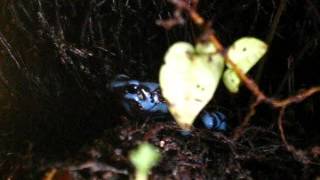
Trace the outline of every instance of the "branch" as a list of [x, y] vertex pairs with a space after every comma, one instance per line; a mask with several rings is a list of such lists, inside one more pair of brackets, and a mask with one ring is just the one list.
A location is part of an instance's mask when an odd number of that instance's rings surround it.
[[[305, 164], [307, 164], [311, 162], [306, 155], [306, 152], [298, 149], [288, 143], [285, 137], [285, 134], [283, 126], [283, 118], [286, 107], [290, 105], [295, 103], [299, 103], [309, 97], [316, 93], [320, 92], [320, 86], [312, 87], [297, 94], [284, 99], [274, 99], [265, 95], [260, 89], [258, 85], [251, 79], [245, 74], [242, 71], [238, 66], [229, 59], [226, 53], [226, 49], [215, 35], [213, 31], [208, 28], [209, 24], [205, 22], [204, 18], [200, 15], [198, 13], [196, 9], [198, 2], [197, 0], [192, 0], [191, 2], [184, 0], [170, 0], [176, 7], [174, 19], [158, 21], [158, 24], [168, 28], [166, 25], [170, 24], [170, 28], [179, 23], [177, 22], [183, 22], [183, 18], [181, 17], [182, 11], [189, 15], [194, 23], [200, 28], [202, 28], [203, 32], [202, 39], [212, 42], [218, 50], [224, 57], [226, 63], [229, 64], [244, 84], [251, 92], [256, 98], [255, 102], [250, 105], [250, 110], [245, 117], [241, 125], [237, 128], [235, 130], [233, 134], [233, 140], [236, 141], [241, 137], [249, 123], [251, 118], [255, 113], [255, 109], [259, 104], [264, 103], [268, 104], [275, 108], [279, 109], [278, 126], [280, 133], [281, 139], [285, 146], [288, 151], [292, 153], [294, 157]], [[280, 4], [273, 22], [271, 30], [267, 38], [268, 44], [271, 44], [278, 25], [281, 16], [286, 6], [287, 0], [281, 0]], [[311, 154], [317, 154], [313, 148]], [[263, 64], [260, 64], [260, 70], [263, 66]]]

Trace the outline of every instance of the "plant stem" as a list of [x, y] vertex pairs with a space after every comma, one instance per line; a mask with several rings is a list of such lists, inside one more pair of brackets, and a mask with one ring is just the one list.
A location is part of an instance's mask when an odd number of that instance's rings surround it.
[[135, 180], [147, 180], [148, 178], [148, 177], [147, 173], [143, 173], [139, 171], [136, 171], [135, 178]]

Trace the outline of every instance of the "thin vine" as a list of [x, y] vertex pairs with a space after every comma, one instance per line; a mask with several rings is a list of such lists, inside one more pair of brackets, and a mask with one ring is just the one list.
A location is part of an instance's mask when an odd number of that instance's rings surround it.
[[[289, 152], [293, 154], [294, 158], [304, 164], [308, 164], [313, 163], [307, 155], [308, 153], [316, 155], [313, 150], [318, 146], [313, 147], [310, 151], [298, 149], [289, 143], [286, 138], [283, 124], [284, 118], [284, 113], [286, 108], [291, 105], [297, 103], [301, 102], [307, 98], [315, 94], [320, 92], [320, 86], [310, 87], [312, 88], [301, 91], [297, 94], [283, 99], [275, 99], [264, 94], [254, 80], [250, 78], [234, 63], [229, 59], [225, 53], [227, 49], [223, 46], [220, 40], [218, 39], [213, 30], [210, 29], [210, 23], [206, 22], [204, 19], [197, 11], [198, 0], [193, 0], [189, 1], [183, 0], [169, 0], [176, 8], [174, 14], [174, 18], [167, 20], [161, 20], [156, 23], [160, 25], [167, 29], [174, 27], [175, 25], [182, 24], [184, 21], [182, 16], [183, 12], [187, 14], [196, 25], [203, 30], [203, 35], [201, 36], [201, 40], [206, 40], [212, 42], [218, 50], [220, 52], [224, 55], [225, 63], [229, 64], [239, 77], [243, 83], [251, 92], [255, 97], [255, 101], [250, 105], [249, 112], [247, 113], [239, 127], [234, 130], [232, 136], [233, 141], [239, 140], [244, 133], [246, 128], [249, 126], [251, 118], [255, 113], [257, 106], [263, 103], [268, 104], [272, 107], [278, 110], [279, 114], [278, 119], [278, 128], [280, 133], [280, 137], [284, 145]], [[286, 6], [286, 0], [281, 0], [281, 8], [278, 9], [278, 14], [275, 20], [273, 31], [275, 31], [276, 27], [279, 23], [281, 14]], [[270, 36], [271, 40], [274, 32]]]

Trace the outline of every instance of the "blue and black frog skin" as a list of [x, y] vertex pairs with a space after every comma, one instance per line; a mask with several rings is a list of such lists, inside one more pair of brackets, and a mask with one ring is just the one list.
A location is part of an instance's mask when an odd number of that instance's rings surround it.
[[[118, 75], [110, 84], [110, 89], [117, 97], [120, 101], [121, 104], [127, 113], [132, 116], [136, 116], [161, 117], [169, 115], [169, 111], [165, 99], [162, 97], [160, 89], [159, 84], [152, 82], [141, 82], [137, 80], [131, 80], [128, 76], [124, 75]], [[219, 112], [215, 112], [211, 113], [203, 110], [199, 115], [201, 122], [207, 129], [211, 129], [219, 131], [226, 131], [227, 129], [226, 117], [223, 113]]]
[[149, 82], [140, 82], [137, 80], [130, 80], [128, 76], [124, 75], [118, 75], [111, 83], [110, 87], [112, 92], [120, 99], [121, 103], [125, 110], [129, 115], [136, 116], [160, 116], [168, 114], [168, 108], [164, 99], [161, 94], [159, 86], [157, 83]]

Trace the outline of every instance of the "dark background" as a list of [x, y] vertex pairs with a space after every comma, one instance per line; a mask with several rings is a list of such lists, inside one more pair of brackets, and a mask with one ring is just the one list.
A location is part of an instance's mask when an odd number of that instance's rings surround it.
[[[166, 49], [176, 41], [196, 42], [202, 31], [184, 14], [186, 22], [169, 30], [157, 25], [156, 21], [171, 18], [175, 9], [173, 5], [164, 0], [119, 0], [115, 1], [107, 0], [0, 0], [0, 160], [0, 173], [5, 177], [26, 178], [32, 179], [42, 177], [49, 167], [64, 168], [72, 162], [81, 162], [86, 158], [79, 158], [79, 152], [85, 152], [94, 147], [103, 153], [110, 153], [117, 149], [123, 149], [125, 158], [127, 151], [138, 143], [147, 129], [140, 129], [140, 135], [134, 136], [130, 142], [115, 137], [124, 131], [129, 131], [140, 126], [141, 121], [126, 117], [123, 111], [107, 88], [108, 83], [118, 74], [126, 74], [135, 79], [153, 81], [157, 81], [159, 69]], [[212, 28], [223, 45], [227, 46], [242, 36], [253, 36], [267, 41], [271, 34], [273, 39], [263, 63], [259, 63], [249, 74], [251, 78], [256, 78], [260, 87], [267, 95], [277, 98], [285, 98], [307, 88], [320, 84], [319, 40], [320, 36], [320, 3], [315, 0], [288, 0], [276, 29], [271, 28], [281, 1], [239, 0], [210, 1], [201, 0], [197, 10], [207, 21], [212, 23]], [[292, 179], [306, 179], [319, 177], [319, 156], [308, 155], [313, 163], [306, 165], [302, 163], [282, 146], [277, 127], [278, 111], [266, 105], [260, 105], [252, 120], [251, 126], [240, 142], [233, 147], [226, 143], [221, 143], [218, 138], [201, 131], [186, 147], [182, 148], [185, 138], [168, 130], [162, 133], [167, 138], [175, 139], [176, 146], [175, 153], [163, 153], [167, 168], [155, 168], [152, 178], [168, 177], [180, 179], [186, 177], [209, 179], [216, 177], [223, 179], [278, 179], [285, 177]], [[301, 103], [290, 106], [285, 113], [285, 132], [290, 143], [306, 151], [319, 144], [319, 114], [320, 96], [316, 94]], [[229, 118], [230, 131], [238, 126], [246, 113], [252, 100], [251, 94], [243, 86], [239, 94], [230, 94], [221, 84], [209, 108], [223, 110]], [[177, 153], [188, 154], [189, 150], [195, 156], [192, 162], [201, 159], [206, 168], [183, 166], [173, 158]], [[127, 159], [118, 161], [110, 157], [103, 160], [115, 166], [133, 171]], [[204, 147], [207, 153], [202, 154], [195, 147]], [[249, 157], [241, 158], [235, 156], [234, 148], [241, 155]], [[87, 173], [84, 177], [99, 176], [94, 173]], [[155, 122], [148, 120], [147, 127], [152, 127]], [[178, 175], [173, 175], [173, 168], [178, 168]], [[97, 148], [99, 139], [102, 141], [102, 147]], [[156, 144], [158, 138], [150, 140]], [[222, 166], [214, 169], [218, 165]]]

